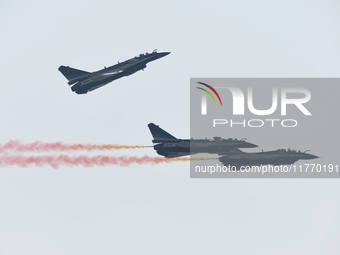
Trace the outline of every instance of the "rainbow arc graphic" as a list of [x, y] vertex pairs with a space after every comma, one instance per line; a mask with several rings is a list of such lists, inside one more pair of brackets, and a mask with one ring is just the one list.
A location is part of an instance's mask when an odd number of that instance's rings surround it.
[[[212, 86], [202, 82], [197, 82], [197, 83], [202, 85], [208, 88], [208, 89], [203, 88], [201, 87], [197, 87], [197, 89], [199, 89], [203, 91], [210, 96], [210, 97], [213, 101], [215, 105], [217, 105], [217, 101], [215, 97], [216, 96], [221, 106], [222, 106], [222, 101], [219, 94], [218, 93]], [[208, 90], [209, 88], [210, 90], [210, 91]]]
[[197, 87], [196, 88], [201, 90], [207, 93], [202, 95], [201, 106], [201, 113], [202, 115], [206, 115], [207, 113], [207, 103], [206, 94], [210, 96], [210, 97], [216, 106], [218, 104], [216, 98], [218, 99], [220, 105], [222, 106], [222, 101], [219, 94], [218, 93], [212, 86], [202, 82], [197, 82], [197, 83], [206, 87], [207, 88]]

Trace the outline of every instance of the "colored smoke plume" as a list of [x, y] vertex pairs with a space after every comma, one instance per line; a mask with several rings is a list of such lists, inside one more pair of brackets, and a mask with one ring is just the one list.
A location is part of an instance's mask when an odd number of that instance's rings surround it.
[[32, 156], [10, 155], [4, 155], [0, 157], [0, 167], [13, 166], [27, 167], [34, 166], [50, 166], [56, 169], [62, 166], [67, 166], [71, 167], [76, 166], [82, 166], [86, 167], [101, 166], [117, 165], [126, 167], [132, 164], [139, 164], [137, 165], [146, 164], [156, 164], [178, 162], [187, 162], [191, 160], [206, 160], [206, 158], [170, 158], [153, 157], [145, 156], [141, 157], [129, 156], [117, 156], [119, 157], [111, 156], [69, 156], [65, 155], [47, 156]]
[[66, 151], [77, 151], [81, 150], [90, 151], [100, 150], [98, 151], [111, 150], [133, 149], [153, 147], [152, 146], [130, 145], [125, 145], [103, 144], [66, 144], [62, 142], [47, 143], [38, 141], [30, 143], [24, 143], [14, 140], [12, 140], [0, 146], [0, 153], [11, 151], [16, 152], [43, 152]]

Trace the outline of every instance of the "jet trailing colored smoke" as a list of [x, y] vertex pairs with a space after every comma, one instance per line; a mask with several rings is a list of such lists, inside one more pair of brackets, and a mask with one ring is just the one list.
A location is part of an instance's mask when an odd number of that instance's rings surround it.
[[145, 156], [141, 157], [129, 156], [117, 156], [119, 157], [111, 156], [71, 156], [65, 155], [47, 156], [49, 155], [41, 156], [33, 156], [11, 155], [5, 155], [0, 156], [0, 167], [17, 166], [21, 167], [44, 166], [50, 166], [56, 169], [62, 166], [66, 166], [70, 167], [79, 166], [89, 167], [98, 166], [108, 166], [113, 165], [126, 167], [135, 164], [141, 165], [142, 164], [156, 164], [178, 162], [187, 162], [191, 160], [207, 160], [204, 158], [170, 158], [172, 159], [157, 157], [153, 157]]
[[132, 149], [145, 148], [151, 147], [153, 146], [131, 145], [125, 145], [103, 144], [66, 144], [62, 142], [47, 143], [43, 142], [37, 141], [30, 143], [23, 143], [16, 140], [12, 140], [0, 146], [0, 153], [6, 152], [10, 152], [10, 151], [19, 153], [24, 152], [44, 152], [67, 151], [78, 151], [83, 150], [88, 151], [92, 151], [99, 150], [97, 151], [112, 150]]

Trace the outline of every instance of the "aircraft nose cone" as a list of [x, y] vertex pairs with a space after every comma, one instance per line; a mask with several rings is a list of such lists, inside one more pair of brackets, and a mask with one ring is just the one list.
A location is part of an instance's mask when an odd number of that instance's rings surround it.
[[306, 159], [313, 159], [320, 158], [318, 156], [311, 154], [306, 153], [304, 157]]
[[169, 52], [158, 52], [156, 53], [152, 53], [152, 60], [150, 61], [153, 61], [168, 55], [169, 54], [171, 53]]
[[246, 142], [247, 149], [248, 148], [252, 148], [259, 147], [255, 144]]
[[172, 52], [160, 52], [162, 53], [157, 53], [160, 58], [166, 56], [170, 54]]

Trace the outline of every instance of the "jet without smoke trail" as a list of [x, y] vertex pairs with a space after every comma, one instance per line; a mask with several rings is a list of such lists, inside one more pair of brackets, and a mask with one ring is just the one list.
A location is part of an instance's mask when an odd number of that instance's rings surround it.
[[123, 77], [128, 76], [140, 70], [144, 70], [146, 68], [146, 64], [150, 62], [159, 59], [171, 53], [169, 52], [162, 52], [158, 53], [155, 49], [152, 53], [140, 54], [140, 55], [125, 61], [101, 70], [92, 73], [81, 70], [76, 69], [66, 66], [60, 66], [58, 70], [68, 79], [68, 83], [71, 87], [71, 90], [78, 94], [85, 94], [90, 91], [94, 90], [107, 84], [115, 80]]

